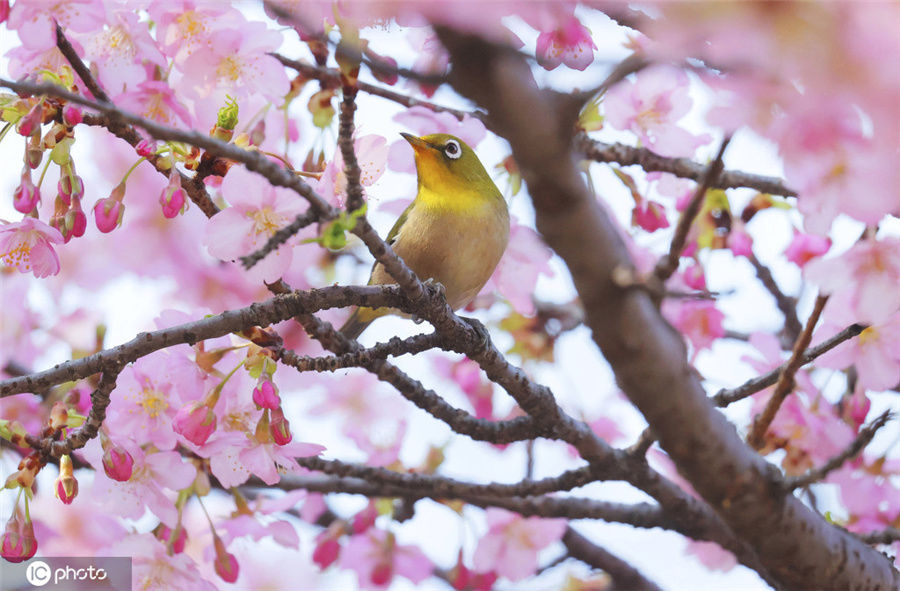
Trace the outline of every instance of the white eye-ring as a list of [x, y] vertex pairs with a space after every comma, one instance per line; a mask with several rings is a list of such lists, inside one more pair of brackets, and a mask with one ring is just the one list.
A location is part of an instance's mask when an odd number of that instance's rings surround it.
[[457, 141], [451, 139], [446, 142], [444, 146], [443, 150], [446, 156], [452, 159], [457, 159], [461, 157], [462, 151], [460, 145]]

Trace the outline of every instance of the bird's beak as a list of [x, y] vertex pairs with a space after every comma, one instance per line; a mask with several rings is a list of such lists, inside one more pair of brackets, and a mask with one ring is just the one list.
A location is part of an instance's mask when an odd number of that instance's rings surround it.
[[411, 134], [401, 132], [401, 136], [412, 146], [416, 153], [420, 153], [427, 149], [436, 149], [436, 147], [422, 139]]

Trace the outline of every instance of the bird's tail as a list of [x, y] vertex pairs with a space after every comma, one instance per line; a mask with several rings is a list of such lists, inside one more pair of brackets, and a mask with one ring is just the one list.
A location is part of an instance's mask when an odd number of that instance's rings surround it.
[[370, 308], [356, 308], [341, 328], [339, 332], [348, 339], [356, 339], [374, 319], [384, 314], [384, 312], [379, 313], [380, 309], [374, 310]]

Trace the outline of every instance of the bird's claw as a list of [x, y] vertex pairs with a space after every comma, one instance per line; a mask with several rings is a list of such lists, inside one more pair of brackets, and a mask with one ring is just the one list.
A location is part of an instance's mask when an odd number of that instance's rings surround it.
[[477, 319], [476, 318], [459, 316], [459, 318], [470, 326], [475, 332], [477, 336], [477, 340], [478, 344], [476, 348], [481, 349], [486, 348], [490, 341], [490, 336], [488, 331], [484, 324]]
[[423, 283], [423, 285], [436, 289], [434, 290], [444, 298], [446, 294], [446, 290], [444, 286], [433, 278], [428, 278]]

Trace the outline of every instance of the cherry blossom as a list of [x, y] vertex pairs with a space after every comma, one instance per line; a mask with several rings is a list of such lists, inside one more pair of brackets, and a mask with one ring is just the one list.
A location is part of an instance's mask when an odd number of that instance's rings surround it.
[[474, 568], [480, 572], [492, 571], [512, 581], [519, 581], [534, 573], [538, 565], [538, 552], [551, 544], [560, 540], [566, 528], [566, 520], [554, 519], [526, 518], [502, 509], [490, 508], [485, 511], [489, 531], [479, 542], [474, 555]]
[[546, 69], [551, 70], [562, 64], [577, 70], [585, 70], [593, 61], [593, 50], [597, 48], [591, 36], [591, 32], [573, 15], [553, 31], [544, 31], [538, 36], [536, 52], [539, 64]]
[[415, 546], [398, 544], [393, 534], [373, 528], [362, 534], [352, 535], [340, 554], [340, 565], [356, 572], [360, 586], [365, 589], [382, 589], [387, 587], [395, 576], [402, 576], [415, 583], [421, 582], [431, 574], [433, 568], [427, 557]]
[[[262, 247], [271, 235], [291, 222], [303, 209], [296, 195], [286, 189], [272, 187], [259, 176], [240, 167], [231, 169], [222, 183], [222, 194], [231, 206], [211, 218], [207, 224], [204, 242], [211, 255], [224, 260], [231, 260], [250, 253]], [[284, 245], [268, 255], [247, 273], [251, 281], [275, 281], [285, 273], [292, 261], [291, 247]]]
[[4, 265], [16, 268], [21, 273], [32, 272], [37, 279], [59, 273], [60, 265], [58, 256], [52, 245], [64, 243], [63, 235], [56, 229], [32, 217], [26, 217], [20, 222], [10, 223], [0, 226], [0, 260]]
[[666, 67], [655, 67], [638, 73], [633, 80], [627, 79], [612, 87], [607, 94], [603, 103], [606, 119], [613, 128], [634, 132], [643, 144], [657, 153], [667, 156], [691, 156], [699, 146], [707, 144], [711, 139], [709, 135], [694, 135], [677, 124], [690, 111], [693, 102], [689, 92], [690, 81], [684, 71]]

